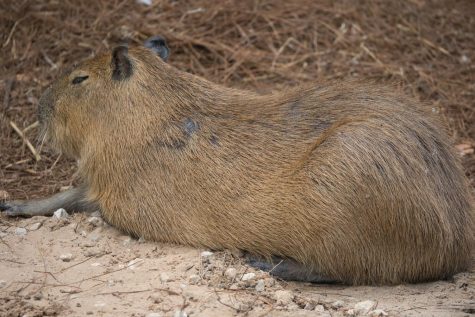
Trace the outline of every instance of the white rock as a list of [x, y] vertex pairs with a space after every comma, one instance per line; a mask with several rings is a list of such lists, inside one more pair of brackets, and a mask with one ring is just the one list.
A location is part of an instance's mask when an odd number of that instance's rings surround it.
[[95, 262], [91, 264], [91, 266], [96, 267], [101, 266], [101, 263], [97, 262]]
[[128, 245], [132, 242], [132, 238], [130, 236], [126, 236], [128, 237], [125, 237], [122, 243], [123, 246], [127, 246]]
[[106, 303], [102, 302], [96, 302], [94, 305], [94, 307], [105, 307], [106, 305]]
[[354, 308], [354, 312], [358, 315], [365, 315], [369, 313], [376, 305], [376, 302], [369, 300], [365, 300], [367, 301], [362, 301], [355, 304]]
[[138, 243], [141, 244], [145, 243], [145, 238], [144, 237], [140, 237], [138, 240]]
[[152, 0], [137, 0], [138, 3], [143, 4], [148, 6], [152, 5]]
[[315, 305], [309, 302], [305, 304], [304, 309], [305, 310], [310, 310], [310, 311], [315, 309]]
[[338, 300], [334, 302], [331, 305], [332, 308], [334, 309], [338, 309], [344, 306], [344, 302], [340, 300]]
[[460, 57], [460, 62], [464, 64], [470, 63], [470, 60], [465, 54]]
[[242, 276], [242, 281], [247, 281], [251, 280], [255, 278], [255, 273], [250, 272], [252, 273], [247, 273]]
[[28, 230], [33, 231], [38, 230], [42, 225], [42, 223], [40, 222], [36, 222], [38, 223], [34, 223], [29, 226], [28, 225]]
[[231, 267], [227, 269], [224, 274], [225, 274], [226, 277], [231, 280], [235, 279], [235, 278], [237, 274], [237, 270], [234, 268]]
[[163, 296], [159, 293], [155, 293], [151, 295], [150, 296], [150, 297], [154, 303], [158, 304], [162, 302], [163, 302]]
[[290, 304], [292, 301], [294, 297], [294, 296], [290, 291], [282, 290], [278, 290], [274, 293], [274, 297], [277, 302], [277, 304], [286, 305]]
[[168, 282], [170, 278], [169, 277], [166, 273], [160, 273], [160, 276], [159, 277], [161, 282], [164, 283]]
[[205, 258], [209, 257], [213, 255], [213, 252], [208, 251], [204, 251], [201, 253], [201, 257]]
[[0, 289], [6, 287], [7, 283], [5, 280], [0, 280]]
[[53, 215], [53, 218], [57, 219], [61, 219], [68, 218], [69, 216], [69, 215], [66, 211], [65, 209], [61, 208], [57, 210], [56, 210]]
[[73, 254], [69, 253], [64, 253], [66, 254], [61, 254], [59, 258], [64, 262], [70, 262], [73, 258]]
[[370, 311], [368, 314], [368, 316], [375, 317], [388, 316], [388, 313], [381, 309], [377, 309]]
[[103, 221], [100, 217], [92, 216], [87, 219], [87, 222], [96, 227], [99, 227], [103, 225]]
[[356, 315], [354, 309], [350, 309], [346, 311], [345, 315], [351, 317]]
[[193, 274], [189, 276], [188, 280], [190, 284], [197, 284], [200, 280], [201, 279], [199, 275]]
[[256, 286], [255, 287], [255, 288], [257, 292], [261, 292], [264, 291], [265, 287], [265, 283], [263, 279], [259, 279]]
[[320, 312], [324, 312], [325, 310], [324, 306], [322, 305], [317, 305], [314, 310]]
[[174, 317], [186, 317], [188, 316], [186, 312], [182, 310], [177, 310], [176, 312], [175, 310]]
[[160, 317], [162, 316], [158, 313], [154, 312], [153, 313], [149, 313], [145, 316], [148, 317]]
[[27, 234], [27, 230], [25, 228], [17, 227], [15, 230], [15, 235], [20, 236], [25, 236]]

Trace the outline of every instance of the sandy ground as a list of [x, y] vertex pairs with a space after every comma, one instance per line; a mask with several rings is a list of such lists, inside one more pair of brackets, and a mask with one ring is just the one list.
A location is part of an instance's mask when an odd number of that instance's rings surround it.
[[[104, 223], [98, 215], [79, 214], [63, 218], [47, 217], [20, 219], [0, 218], [0, 316], [145, 316], [149, 317], [164, 316], [344, 316], [352, 315], [427, 316], [473, 316], [475, 312], [475, 271], [459, 274], [449, 281], [441, 281], [425, 284], [384, 287], [352, 287], [340, 285], [317, 285], [278, 281], [265, 272], [257, 271], [246, 265], [238, 255], [227, 252], [211, 252], [186, 247], [135, 240]], [[366, 309], [359, 309], [358, 302], [372, 301]]]

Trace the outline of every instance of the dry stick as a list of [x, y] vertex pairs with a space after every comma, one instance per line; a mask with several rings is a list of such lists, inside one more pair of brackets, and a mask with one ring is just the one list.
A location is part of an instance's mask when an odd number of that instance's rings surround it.
[[7, 39], [3, 45], [2, 48], [6, 47], [9, 43], [16, 28], [21, 21], [27, 17], [24, 17], [16, 21], [15, 22], [9, 34]]
[[378, 59], [375, 54], [366, 47], [363, 42], [360, 45], [361, 48], [374, 60], [381, 66], [385, 68], [386, 68], [384, 64], [384, 63], [380, 62], [382, 61]]
[[89, 257], [84, 260], [74, 264], [60, 270], [61, 271], [54, 272], [57, 273], [62, 273], [67, 270], [78, 265], [82, 264], [87, 261], [94, 257], [95, 256], [91, 256]]
[[41, 157], [33, 146], [23, 133], [13, 121], [10, 121], [10, 125], [15, 131], [22, 139], [29, 149], [34, 156], [36, 161], [42, 160], [41, 159]]
[[0, 261], [5, 261], [14, 263], [23, 265], [26, 263], [22, 262], [9, 259], [0, 259]]
[[24, 129], [23, 128], [23, 133], [26, 134], [26, 132], [39, 126], [39, 121], [35, 121], [35, 122], [28, 126]]

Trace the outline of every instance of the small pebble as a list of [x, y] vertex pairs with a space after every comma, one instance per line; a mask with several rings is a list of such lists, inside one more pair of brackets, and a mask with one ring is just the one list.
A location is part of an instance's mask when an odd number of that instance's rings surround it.
[[128, 245], [132, 242], [132, 238], [128, 236], [125, 238], [124, 239], [122, 243], [123, 246], [127, 246]]
[[152, 5], [152, 0], [137, 0], [138, 3], [141, 4], [148, 6]]
[[388, 316], [388, 313], [381, 309], [377, 309], [370, 311], [368, 314], [369, 316], [374, 317]]
[[259, 279], [256, 286], [255, 287], [256, 291], [259, 292], [263, 292], [265, 288], [265, 283], [263, 279]]
[[76, 307], [81, 307], [81, 305], [78, 301], [78, 303], [76, 303]]
[[0, 280], [0, 288], [2, 288], [6, 287], [7, 283], [5, 280]]
[[36, 300], [41, 300], [43, 296], [42, 295], [41, 293], [37, 293], [33, 295], [33, 299]]
[[255, 278], [255, 273], [250, 272], [252, 273], [247, 273], [242, 276], [242, 281], [247, 281], [251, 280]]
[[193, 274], [194, 275], [190, 275], [188, 279], [189, 283], [195, 285], [193, 284], [197, 284], [200, 280], [201, 279], [199, 275]]
[[304, 310], [310, 310], [310, 311], [315, 309], [315, 305], [309, 302], [310, 303], [306, 303], [304, 307]]
[[344, 302], [340, 300], [338, 300], [334, 302], [331, 305], [332, 308], [334, 309], [338, 309], [344, 306]]
[[186, 317], [188, 316], [186, 312], [182, 310], [177, 310], [176, 312], [175, 310], [174, 317]]
[[324, 306], [322, 305], [316, 305], [314, 310], [320, 312], [324, 312], [325, 310]]
[[355, 312], [354, 309], [350, 309], [346, 311], [345, 315], [350, 317], [355, 316]]
[[234, 268], [231, 267], [229, 268], [225, 271], [225, 275], [228, 279], [232, 280], [235, 279], [235, 278], [237, 274], [237, 270]]
[[93, 315], [93, 312], [91, 311], [87, 311], [86, 314], [89, 315]]
[[27, 230], [25, 228], [17, 227], [15, 230], [15, 235], [20, 236], [25, 236], [27, 234]]
[[69, 216], [69, 215], [66, 211], [65, 209], [61, 208], [57, 210], [56, 210], [53, 215], [53, 218], [57, 219], [61, 219], [68, 218]]
[[92, 216], [87, 219], [87, 222], [96, 227], [99, 227], [103, 225], [103, 220], [99, 217]]
[[151, 295], [150, 296], [150, 297], [154, 303], [158, 304], [162, 302], [163, 300], [163, 296], [159, 293], [155, 293]]
[[376, 305], [376, 302], [369, 300], [365, 300], [367, 301], [362, 301], [355, 304], [354, 309], [355, 314], [360, 315], [365, 315], [369, 313]]
[[141, 244], [145, 243], [145, 238], [144, 237], [140, 237], [138, 240], [138, 243]]
[[213, 252], [208, 251], [204, 251], [201, 253], [201, 257], [205, 257], [203, 258], [209, 257], [213, 255]]
[[96, 302], [94, 305], [94, 307], [102, 307], [106, 306], [106, 303], [102, 302]]
[[160, 273], [160, 276], [159, 277], [161, 282], [164, 283], [168, 282], [170, 278], [169, 277], [166, 273]]
[[73, 259], [73, 255], [70, 253], [64, 253], [66, 254], [61, 254], [59, 258], [64, 262], [69, 262]]
[[42, 225], [42, 223], [40, 222], [36, 222], [38, 223], [34, 223], [29, 226], [28, 225], [28, 230], [33, 231], [38, 230]]
[[160, 317], [162, 316], [158, 313], [154, 312], [150, 313], [149, 313], [145, 316], [148, 317]]
[[101, 263], [97, 262], [95, 262], [91, 264], [91, 266], [96, 267], [101, 266]]
[[274, 292], [274, 297], [277, 302], [277, 304], [286, 305], [290, 304], [292, 301], [294, 297], [292, 293], [290, 291], [284, 290], [278, 290]]

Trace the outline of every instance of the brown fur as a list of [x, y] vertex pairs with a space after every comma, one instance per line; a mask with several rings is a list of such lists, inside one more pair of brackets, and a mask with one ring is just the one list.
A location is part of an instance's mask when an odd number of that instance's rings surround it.
[[[87, 200], [99, 203], [105, 220], [131, 234], [149, 239], [216, 249], [240, 249], [268, 257], [272, 255], [292, 258], [314, 271], [329, 278], [355, 284], [387, 284], [424, 281], [448, 277], [469, 267], [473, 243], [474, 211], [466, 181], [446, 135], [414, 100], [372, 85], [333, 83], [265, 95], [230, 89], [180, 71], [165, 63], [149, 50], [136, 47], [128, 51], [133, 74], [124, 80], [112, 80], [111, 54], [100, 56], [84, 63], [55, 83], [42, 98], [40, 113], [52, 142], [62, 151], [79, 160], [79, 172], [85, 184]], [[83, 84], [72, 86], [70, 80], [81, 74], [90, 76]]]

